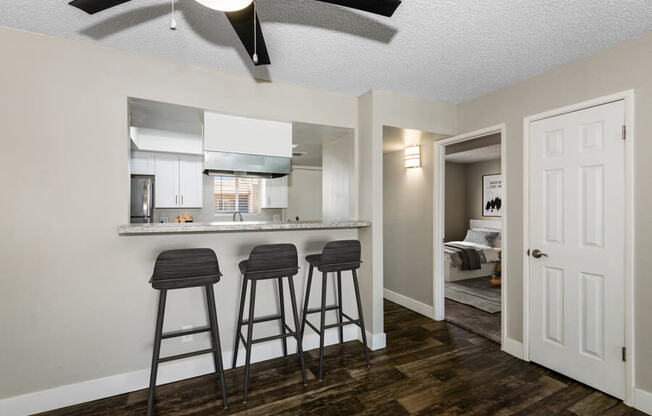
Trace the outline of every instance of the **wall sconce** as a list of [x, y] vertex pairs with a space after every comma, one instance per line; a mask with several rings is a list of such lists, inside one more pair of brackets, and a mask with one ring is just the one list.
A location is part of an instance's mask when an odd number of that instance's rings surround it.
[[420, 151], [420, 145], [412, 146], [404, 148], [404, 168], [418, 168], [421, 166]]

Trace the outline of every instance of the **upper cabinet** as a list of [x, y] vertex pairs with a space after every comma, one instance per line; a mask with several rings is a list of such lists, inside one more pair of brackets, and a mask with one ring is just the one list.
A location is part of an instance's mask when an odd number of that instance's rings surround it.
[[204, 150], [214, 151], [284, 157], [292, 157], [292, 123], [260, 120], [218, 114], [206, 111], [204, 115]]
[[140, 175], [155, 175], [155, 154], [150, 152], [131, 151], [131, 169], [130, 173]]
[[261, 208], [288, 208], [288, 176], [271, 179], [262, 179], [261, 186]]
[[188, 155], [162, 154], [155, 155], [155, 208], [201, 208], [203, 204], [202, 190], [203, 186], [203, 180], [202, 176], [203, 166], [203, 158], [200, 156]]
[[135, 127], [130, 127], [130, 137], [133, 144], [139, 151], [145, 151], [191, 154], [203, 155], [203, 142], [201, 134], [194, 134], [175, 131], [151, 128]]
[[179, 207], [180, 200], [179, 193], [179, 156], [172, 154], [157, 154], [155, 160], [155, 208], [175, 208]]

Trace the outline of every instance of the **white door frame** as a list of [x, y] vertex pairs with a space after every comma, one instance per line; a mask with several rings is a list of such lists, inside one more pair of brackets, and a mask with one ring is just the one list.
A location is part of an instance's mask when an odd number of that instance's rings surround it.
[[626, 134], [625, 149], [625, 274], [625, 345], [627, 353], [625, 365], [626, 369], [626, 396], [624, 402], [629, 405], [633, 405], [633, 399], [635, 383], [634, 364], [635, 357], [634, 344], [634, 307], [633, 288], [634, 258], [633, 254], [634, 238], [634, 160], [633, 156], [634, 148], [634, 90], [625, 91], [534, 115], [524, 117], [523, 136], [523, 245], [523, 358], [529, 362], [529, 348], [530, 340], [529, 321], [530, 317], [529, 290], [529, 258], [527, 254], [529, 238], [529, 146], [530, 124], [535, 121], [618, 101], [624, 101]]
[[[434, 213], [433, 242], [433, 288], [434, 320], [443, 320], [445, 313], [444, 306], [445, 302], [444, 251], [445, 207], [445, 150], [446, 146], [498, 133], [501, 133], [501, 168], [503, 193], [502, 240], [503, 259], [506, 259], [505, 253], [507, 245], [507, 215], [508, 211], [506, 201], [507, 184], [506, 133], [506, 126], [504, 123], [434, 142], [434, 192], [433, 209]], [[502, 310], [501, 325], [501, 345], [505, 344], [506, 329], [507, 305], [506, 299], [507, 273], [506, 261], [502, 261], [501, 269], [502, 282], [501, 289], [501, 306]]]

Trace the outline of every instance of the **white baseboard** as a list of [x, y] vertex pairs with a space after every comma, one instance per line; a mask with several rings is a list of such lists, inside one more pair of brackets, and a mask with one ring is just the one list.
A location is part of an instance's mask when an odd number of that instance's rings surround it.
[[523, 343], [507, 337], [504, 337], [501, 347], [503, 351], [516, 357], [522, 360], [524, 359]]
[[633, 407], [637, 409], [650, 415], [652, 415], [652, 393], [641, 389], [636, 388], [634, 391], [634, 405]]
[[[22, 416], [52, 410], [59, 408], [143, 389], [148, 387], [150, 369], [145, 369], [101, 378], [7, 398], [0, 399], [0, 415], [7, 416]], [[200, 357], [161, 364], [158, 371], [157, 386], [214, 372], [214, 366], [211, 355], [205, 355]], [[266, 343], [255, 344], [252, 353], [252, 362], [258, 362], [282, 356], [282, 347], [279, 341]], [[319, 347], [319, 336], [313, 332], [306, 332], [303, 344], [304, 351], [308, 351]], [[385, 334], [378, 334], [374, 335], [367, 333], [369, 348], [374, 349], [384, 348]], [[355, 326], [345, 326], [344, 331], [344, 341], [359, 340], [359, 329]], [[336, 327], [326, 332], [325, 345], [335, 344], [339, 341]], [[224, 368], [230, 368], [233, 355], [233, 351], [223, 351]], [[293, 338], [288, 338], [288, 353], [296, 351], [296, 343]], [[244, 350], [241, 346], [238, 356], [238, 366], [244, 365]]]
[[427, 317], [433, 319], [434, 315], [434, 308], [430, 305], [421, 302], [388, 289], [384, 289], [384, 298], [386, 299]]
[[367, 331], [367, 338], [368, 348], [374, 351], [386, 348], [386, 335], [384, 332], [382, 333], [373, 334]]

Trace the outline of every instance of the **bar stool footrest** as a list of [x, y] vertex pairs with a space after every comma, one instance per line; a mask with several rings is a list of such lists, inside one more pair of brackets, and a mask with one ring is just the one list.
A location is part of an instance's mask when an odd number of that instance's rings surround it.
[[[306, 312], [306, 314], [320, 313], [321, 312], [321, 308], [314, 308], [312, 309], [308, 309]], [[324, 308], [325, 311], [338, 310], [340, 306], [336, 305], [332, 305]]]
[[347, 325], [354, 324], [359, 326], [360, 325], [360, 321], [358, 320], [351, 320], [349, 321], [340, 323], [336, 323], [328, 325], [325, 326], [325, 329], [329, 329], [338, 327], [342, 327]]
[[[254, 324], [259, 323], [282, 319], [282, 317], [279, 313], [279, 315], [274, 315], [257, 318], [256, 317], [253, 321]], [[247, 325], [248, 325], [249, 321], [247, 320], [243, 320], [241, 324], [242, 326]]]
[[293, 332], [292, 333], [288, 333], [284, 334], [276, 335], [271, 336], [258, 339], [252, 340], [252, 344], [260, 343], [274, 340], [292, 337], [296, 338], [298, 334]]
[[[354, 319], [342, 312], [342, 317], [348, 320], [344, 322], [331, 324], [324, 327], [325, 329], [329, 329], [338, 327], [342, 327], [347, 325], [354, 324], [361, 327], [360, 319]], [[318, 334], [321, 335], [321, 331], [318, 329], [306, 318], [305, 323]], [[307, 313], [311, 313], [310, 311]]]
[[208, 327], [200, 327], [202, 328], [198, 328], [183, 330], [164, 333], [161, 335], [161, 339], [168, 339], [182, 336], [200, 333], [206, 332], [210, 332], [212, 328]]
[[181, 354], [160, 358], [158, 359], [158, 363], [162, 363], [179, 359], [182, 359], [205, 354], [212, 353], [218, 351], [214, 348], [210, 348], [208, 349], [200, 350]]

